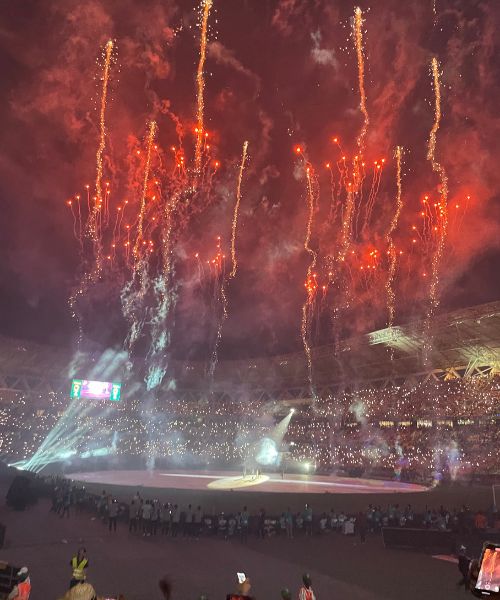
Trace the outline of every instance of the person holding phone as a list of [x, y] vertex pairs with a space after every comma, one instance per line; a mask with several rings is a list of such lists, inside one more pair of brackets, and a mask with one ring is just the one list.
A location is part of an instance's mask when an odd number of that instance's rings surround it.
[[237, 575], [238, 585], [236, 594], [228, 594], [225, 600], [254, 600], [249, 594], [251, 588], [251, 584], [250, 579], [246, 577], [245, 573], [238, 572]]
[[500, 546], [494, 543], [489, 542], [485, 542], [483, 548], [479, 565], [479, 570], [473, 592], [477, 597], [486, 596], [494, 596], [498, 597], [500, 594]]

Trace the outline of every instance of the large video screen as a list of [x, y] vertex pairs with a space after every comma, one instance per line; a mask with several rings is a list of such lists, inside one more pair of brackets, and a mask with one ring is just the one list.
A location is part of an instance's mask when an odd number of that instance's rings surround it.
[[73, 379], [71, 386], [70, 398], [75, 399], [81, 399], [110, 400], [116, 402], [120, 401], [121, 397], [121, 383]]

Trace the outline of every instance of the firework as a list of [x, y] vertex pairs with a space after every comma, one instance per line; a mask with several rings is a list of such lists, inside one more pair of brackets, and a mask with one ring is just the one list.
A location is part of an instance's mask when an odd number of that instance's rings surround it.
[[210, 378], [213, 379], [218, 361], [218, 351], [221, 339], [222, 339], [222, 331], [224, 323], [228, 315], [228, 302], [226, 292], [226, 280], [224, 276], [222, 276], [222, 280], [220, 286], [220, 297], [222, 308], [222, 314], [219, 319], [217, 327], [216, 337], [213, 349], [208, 373]]
[[364, 83], [364, 66], [363, 43], [363, 34], [362, 30], [363, 20], [362, 11], [360, 7], [355, 7], [353, 31], [356, 52], [358, 67], [358, 81], [360, 97], [360, 109], [364, 118], [364, 122], [357, 140], [360, 153], [363, 153], [366, 135], [369, 123], [369, 117], [366, 105], [366, 95]]
[[310, 246], [315, 207], [316, 193], [316, 182], [310, 164], [306, 168], [307, 195], [308, 209], [308, 218], [304, 243], [304, 249], [309, 254], [311, 259], [308, 267], [306, 283], [307, 296], [302, 307], [301, 332], [302, 339], [308, 367], [308, 376], [311, 393], [315, 398], [315, 393], [313, 384], [312, 363], [312, 358], [310, 344], [308, 339], [310, 328], [310, 316], [314, 301], [317, 288], [316, 277], [313, 272], [316, 266], [317, 258], [317, 254]]
[[[83, 322], [78, 306], [78, 299], [84, 297], [92, 283], [96, 281], [102, 271], [102, 249], [100, 225], [102, 218], [101, 213], [103, 206], [102, 179], [103, 175], [103, 155], [106, 144], [106, 112], [109, 80], [114, 46], [113, 41], [109, 40], [106, 44], [103, 54], [104, 62], [103, 66], [101, 99], [99, 117], [99, 142], [96, 154], [96, 178], [95, 183], [96, 193], [93, 199], [93, 206], [90, 200], [90, 185], [86, 186], [87, 194], [88, 218], [85, 232], [92, 242], [94, 263], [92, 267], [84, 272], [80, 282], [68, 299], [71, 315], [77, 322], [79, 334], [78, 339], [78, 346], [83, 338]], [[83, 240], [80, 234], [80, 246], [83, 253]], [[81, 218], [80, 205], [78, 201], [79, 218]]]
[[143, 225], [146, 202], [146, 198], [150, 173], [151, 163], [151, 156], [153, 145], [157, 130], [157, 125], [155, 121], [150, 121], [147, 139], [147, 147], [143, 181], [138, 220], [136, 240], [133, 251], [134, 263], [136, 266], [139, 256], [139, 252], [140, 246], [143, 241]]
[[436, 141], [441, 119], [441, 92], [439, 70], [439, 65], [437, 60], [434, 56], [431, 63], [431, 67], [435, 97], [434, 112], [434, 123], [429, 136], [427, 158], [431, 163], [434, 172], [438, 173], [440, 180], [440, 199], [436, 206], [437, 228], [437, 235], [436, 248], [432, 260], [430, 291], [430, 304], [428, 318], [432, 317], [439, 303], [439, 274], [441, 261], [446, 240], [448, 223], [448, 181], [445, 169], [436, 159]]
[[347, 190], [346, 201], [343, 213], [343, 217], [341, 227], [341, 237], [340, 248], [336, 259], [340, 262], [344, 262], [351, 243], [351, 239], [352, 225], [355, 207], [355, 195], [352, 189], [352, 184], [349, 184]]
[[403, 150], [401, 146], [397, 146], [395, 153], [396, 163], [396, 181], [397, 185], [396, 202], [396, 209], [390, 224], [386, 237], [388, 245], [389, 263], [389, 268], [386, 283], [387, 300], [388, 320], [387, 325], [389, 328], [393, 326], [395, 313], [395, 296], [393, 288], [393, 283], [396, 267], [396, 261], [397, 259], [396, 250], [392, 236], [397, 226], [400, 215], [403, 207], [402, 194], [401, 166]]
[[102, 77], [102, 87], [99, 120], [99, 142], [96, 154], [96, 172], [94, 204], [91, 211], [88, 230], [91, 238], [94, 244], [96, 267], [97, 272], [100, 272], [102, 265], [102, 250], [99, 238], [99, 223], [98, 216], [102, 208], [103, 200], [102, 182], [103, 172], [103, 155], [106, 144], [106, 112], [110, 72], [112, 56], [114, 45], [111, 39], [106, 44], [105, 48], [103, 72]]
[[[368, 229], [373, 209], [379, 190], [384, 167], [385, 163], [385, 159], [374, 161], [372, 181], [368, 197], [365, 208], [365, 217], [362, 229], [362, 234]], [[359, 186], [359, 191], [358, 193], [360, 198], [359, 202], [360, 206], [362, 202], [362, 180]]]
[[197, 85], [197, 120], [195, 154], [195, 171], [198, 175], [201, 171], [203, 143], [205, 138], [204, 133], [204, 90], [205, 86], [204, 73], [204, 66], [206, 58], [207, 36], [209, 14], [213, 4], [213, 0], [203, 0], [202, 4], [203, 8], [201, 26], [200, 55], [196, 77]]
[[228, 300], [226, 292], [227, 281], [225, 267], [225, 254], [223, 254], [221, 236], [217, 236], [216, 256], [208, 262], [210, 269], [210, 273], [213, 278], [213, 309], [217, 317], [217, 325], [214, 344], [213, 347], [208, 372], [209, 376], [212, 382], [218, 361], [218, 351], [221, 340], [224, 323], [228, 315]]
[[239, 172], [236, 197], [236, 202], [233, 215], [232, 228], [231, 248], [232, 268], [230, 275], [231, 279], [235, 277], [237, 269], [237, 265], [236, 248], [235, 244], [236, 242], [237, 224], [239, 208], [241, 200], [241, 187], [243, 174], [247, 157], [248, 141], [245, 141], [243, 145], [242, 156]]

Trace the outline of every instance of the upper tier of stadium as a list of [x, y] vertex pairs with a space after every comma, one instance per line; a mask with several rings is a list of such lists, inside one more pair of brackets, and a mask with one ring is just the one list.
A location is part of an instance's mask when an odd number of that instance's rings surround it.
[[[500, 372], [500, 300], [440, 315], [434, 318], [431, 325], [432, 345], [424, 354], [424, 321], [416, 321], [400, 326], [380, 330], [341, 341], [335, 350], [332, 344], [312, 349], [313, 378], [315, 386], [329, 386], [334, 392], [337, 387], [372, 385], [384, 386], [431, 376], [441, 379]], [[0, 336], [0, 389], [29, 392], [60, 391], [69, 389], [71, 355], [66, 350]], [[221, 390], [230, 385], [263, 390], [295, 389], [294, 397], [304, 397], [304, 391], [308, 386], [308, 372], [304, 353], [299, 353], [245, 360], [221, 360], [217, 366], [212, 390]], [[201, 362], [194, 363], [171, 361], [164, 386], [174, 380], [176, 389], [198, 391], [207, 387], [207, 365]], [[88, 373], [78, 371], [77, 375], [83, 378], [89, 377]], [[96, 361], [89, 357], [88, 366]]]

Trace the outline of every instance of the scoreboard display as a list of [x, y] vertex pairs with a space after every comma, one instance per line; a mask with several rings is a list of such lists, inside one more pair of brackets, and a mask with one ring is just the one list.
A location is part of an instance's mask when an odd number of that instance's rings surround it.
[[71, 386], [70, 399], [83, 399], [106, 400], [117, 402], [121, 400], [121, 383], [95, 381], [79, 379], [73, 379]]

